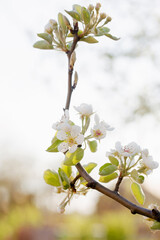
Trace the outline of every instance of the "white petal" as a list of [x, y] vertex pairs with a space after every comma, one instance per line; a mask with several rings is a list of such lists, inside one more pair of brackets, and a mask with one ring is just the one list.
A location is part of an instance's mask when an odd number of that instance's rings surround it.
[[65, 131], [61, 130], [57, 132], [57, 137], [56, 135], [57, 139], [64, 141], [62, 140], [65, 140], [67, 137], [67, 135]]
[[119, 141], [115, 143], [115, 147], [118, 152], [121, 153], [122, 151], [122, 146], [120, 142]]
[[74, 138], [75, 137], [80, 133], [81, 129], [79, 126], [75, 125], [74, 124], [71, 128], [71, 136]]
[[77, 149], [77, 145], [75, 143], [69, 150], [70, 153], [72, 153], [76, 151]]
[[81, 145], [83, 143], [84, 139], [84, 135], [80, 134], [76, 137], [75, 141], [76, 139], [77, 145]]
[[67, 151], [69, 147], [67, 143], [65, 142], [63, 142], [59, 144], [58, 149], [59, 152], [66, 152]]
[[94, 118], [96, 125], [98, 125], [100, 120], [99, 121], [99, 117], [96, 113], [94, 117]]
[[55, 130], [60, 130], [58, 129], [59, 123], [60, 122], [55, 122], [57, 123], [53, 123], [52, 128]]

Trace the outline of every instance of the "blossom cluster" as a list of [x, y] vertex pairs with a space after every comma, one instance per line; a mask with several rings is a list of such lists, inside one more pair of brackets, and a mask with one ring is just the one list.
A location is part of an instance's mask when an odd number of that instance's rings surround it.
[[133, 142], [129, 143], [128, 145], [122, 146], [120, 142], [116, 142], [115, 145], [115, 149], [113, 149], [109, 152], [106, 153], [106, 156], [114, 156], [120, 162], [120, 166], [123, 168], [125, 167], [126, 170], [129, 170], [134, 167], [137, 166], [137, 170], [140, 174], [141, 173], [148, 175], [149, 174], [155, 169], [159, 166], [158, 162], [154, 161], [152, 156], [149, 155], [149, 153], [148, 149], [141, 149], [139, 145], [137, 143]]
[[59, 152], [61, 152], [65, 153], [69, 151], [70, 153], [74, 153], [77, 149], [78, 147], [82, 147], [82, 144], [87, 140], [91, 139], [100, 140], [104, 138], [105, 138], [107, 131], [109, 131], [113, 130], [106, 122], [102, 121], [100, 121], [99, 116], [95, 113], [94, 119], [95, 123], [93, 127], [91, 128], [90, 133], [89, 135], [85, 137], [85, 133], [86, 133], [89, 127], [90, 123], [90, 117], [94, 114], [92, 106], [84, 103], [83, 102], [80, 106], [76, 107], [74, 107], [77, 112], [79, 113], [81, 121], [82, 121], [82, 127], [79, 126], [73, 123], [70, 119], [68, 110], [65, 110], [63, 115], [60, 121], [53, 124], [52, 128], [57, 131], [55, 136], [60, 142], [57, 147]]

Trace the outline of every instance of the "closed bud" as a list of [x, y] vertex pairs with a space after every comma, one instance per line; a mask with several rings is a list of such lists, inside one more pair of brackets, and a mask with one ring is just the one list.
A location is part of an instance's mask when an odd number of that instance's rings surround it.
[[49, 22], [52, 26], [54, 29], [57, 25], [57, 24], [56, 20], [50, 19]]
[[74, 51], [71, 56], [70, 61], [70, 67], [73, 68], [76, 60], [76, 55], [75, 51]]
[[99, 3], [97, 3], [95, 7], [95, 9], [98, 13], [100, 8], [101, 8], [101, 4]]
[[94, 9], [94, 7], [91, 3], [88, 7], [89, 12], [92, 12]]
[[53, 30], [53, 26], [49, 23], [45, 25], [44, 32], [51, 34], [52, 34]]
[[106, 13], [100, 13], [100, 19], [102, 20], [106, 18], [107, 17]]
[[75, 89], [77, 85], [78, 79], [78, 75], [77, 71], [75, 71], [74, 78], [73, 89]]
[[105, 24], [106, 24], [112, 20], [112, 19], [109, 15], [106, 19]]

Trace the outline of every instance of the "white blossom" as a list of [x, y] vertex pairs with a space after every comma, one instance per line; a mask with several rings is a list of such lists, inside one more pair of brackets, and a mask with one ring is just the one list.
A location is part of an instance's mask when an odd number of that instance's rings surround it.
[[86, 104], [87, 103], [82, 103], [80, 106], [76, 107], [74, 105], [75, 110], [79, 112], [77, 113], [79, 113], [81, 118], [85, 117], [84, 116], [88, 117], [93, 114], [93, 110], [92, 105]]
[[99, 117], [96, 113], [94, 119], [95, 120], [95, 124], [93, 128], [92, 130], [91, 128], [91, 136], [98, 140], [102, 139], [106, 136], [106, 132], [109, 131], [111, 131], [115, 128], [111, 128], [108, 124], [103, 121], [101, 121], [100, 122]]
[[64, 114], [59, 122], [54, 123], [52, 126], [52, 128], [56, 130], [60, 130], [65, 129], [67, 131], [66, 127], [67, 128], [70, 128], [69, 119], [69, 111], [66, 109], [64, 112]]
[[148, 149], [144, 149], [141, 153], [142, 153], [142, 160], [141, 164], [147, 168], [148, 169], [147, 174], [151, 173], [153, 169], [159, 168], [157, 167], [159, 166], [158, 162], [154, 161], [153, 162], [153, 157], [149, 155]]
[[58, 149], [61, 152], [65, 152], [69, 150], [70, 153], [72, 153], [76, 151], [77, 150], [77, 146], [82, 144], [84, 140], [84, 136], [80, 133], [81, 131], [80, 127], [76, 125], [71, 125], [68, 127], [67, 125], [66, 129], [64, 128], [61, 130], [57, 132], [57, 139], [62, 140], [60, 141], [64, 141], [63, 142], [59, 144]]
[[117, 152], [121, 155], [125, 157], [128, 157], [133, 156], [139, 153], [140, 153], [140, 146], [138, 145], [134, 142], [132, 142], [127, 145], [126, 145], [123, 147], [120, 142], [116, 142], [115, 147]]

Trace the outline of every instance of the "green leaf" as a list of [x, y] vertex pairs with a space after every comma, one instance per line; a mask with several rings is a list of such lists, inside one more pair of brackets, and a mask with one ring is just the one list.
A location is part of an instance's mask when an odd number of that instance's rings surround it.
[[108, 156], [108, 157], [110, 161], [113, 165], [118, 166], [119, 165], [119, 161], [117, 160], [118, 159], [112, 156]]
[[[78, 31], [78, 36], [82, 34], [84, 32], [81, 30]], [[75, 36], [71, 33], [70, 33], [66, 36], [69, 37], [73, 37]]]
[[144, 176], [143, 175], [139, 175], [136, 169], [133, 169], [131, 172], [131, 177], [138, 183], [142, 184], [144, 181]]
[[82, 7], [81, 10], [81, 15], [83, 22], [84, 20], [85, 25], [89, 24], [90, 22], [90, 14], [88, 10], [84, 7]]
[[80, 14], [73, 10], [74, 11], [69, 11], [65, 10], [65, 12], [71, 16], [73, 18], [78, 21], [80, 21], [81, 20], [80, 15]]
[[110, 34], [105, 34], [106, 37], [107, 35], [107, 37], [112, 39], [113, 40], [119, 40], [121, 38], [118, 38]]
[[56, 171], [47, 170], [44, 172], [44, 176], [43, 176], [46, 183], [53, 186], [57, 187], [61, 186], [60, 181], [58, 174], [59, 173], [54, 172]]
[[88, 140], [87, 142], [91, 151], [92, 152], [96, 152], [97, 150], [97, 141], [96, 140], [90, 141]]
[[110, 164], [104, 164], [99, 170], [99, 175], [106, 176], [104, 175], [109, 175], [116, 171], [117, 170], [117, 166], [113, 165], [109, 163]]
[[52, 35], [47, 33], [40, 33], [36, 35], [45, 40], [50, 44], [52, 44]]
[[94, 37], [90, 36], [82, 38], [79, 40], [82, 41], [89, 43], [98, 43], [98, 42]]
[[152, 226], [151, 227], [152, 230], [160, 230], [160, 222], [154, 221]]
[[131, 188], [134, 198], [135, 196], [136, 201], [140, 203], [142, 205], [143, 205], [145, 200], [145, 196], [141, 187], [138, 183], [134, 182], [131, 184]]
[[68, 177], [66, 173], [60, 168], [59, 168], [58, 172], [61, 180], [62, 182], [62, 183], [64, 190], [68, 189], [70, 186], [70, 182]]
[[80, 162], [84, 155], [84, 150], [81, 148], [77, 148], [77, 150], [73, 153], [67, 152], [65, 156], [65, 159], [63, 164], [69, 166], [75, 165], [79, 162]]
[[64, 142], [60, 140], [55, 137], [54, 138], [52, 141], [52, 145], [49, 147], [48, 148], [46, 151], [51, 152], [59, 152], [58, 149], [58, 145], [62, 142]]
[[73, 5], [73, 10], [74, 10], [80, 15], [81, 15], [81, 11], [82, 7], [80, 5], [76, 4]]
[[43, 49], [53, 49], [53, 46], [46, 41], [44, 40], [40, 40], [42, 41], [37, 41], [33, 46], [34, 48]]
[[96, 30], [96, 34], [94, 35], [98, 36], [102, 36], [106, 34], [109, 34], [107, 33], [111, 30], [109, 28], [105, 27], [100, 27], [102, 28], [97, 28]]
[[72, 173], [72, 167], [71, 166], [67, 166], [63, 164], [62, 165], [61, 167], [62, 169], [66, 174], [69, 178], [70, 177]]
[[88, 172], [86, 173], [89, 173], [98, 165], [95, 163], [91, 162], [86, 165], [83, 165], [84, 169]]
[[67, 28], [65, 23], [64, 22], [64, 18], [63, 14], [59, 13], [58, 15], [58, 19], [59, 25], [60, 25], [63, 32], [64, 33], [66, 33]]
[[107, 183], [117, 178], [118, 177], [118, 173], [115, 172], [111, 174], [106, 176], [100, 176], [99, 181], [105, 183]]

